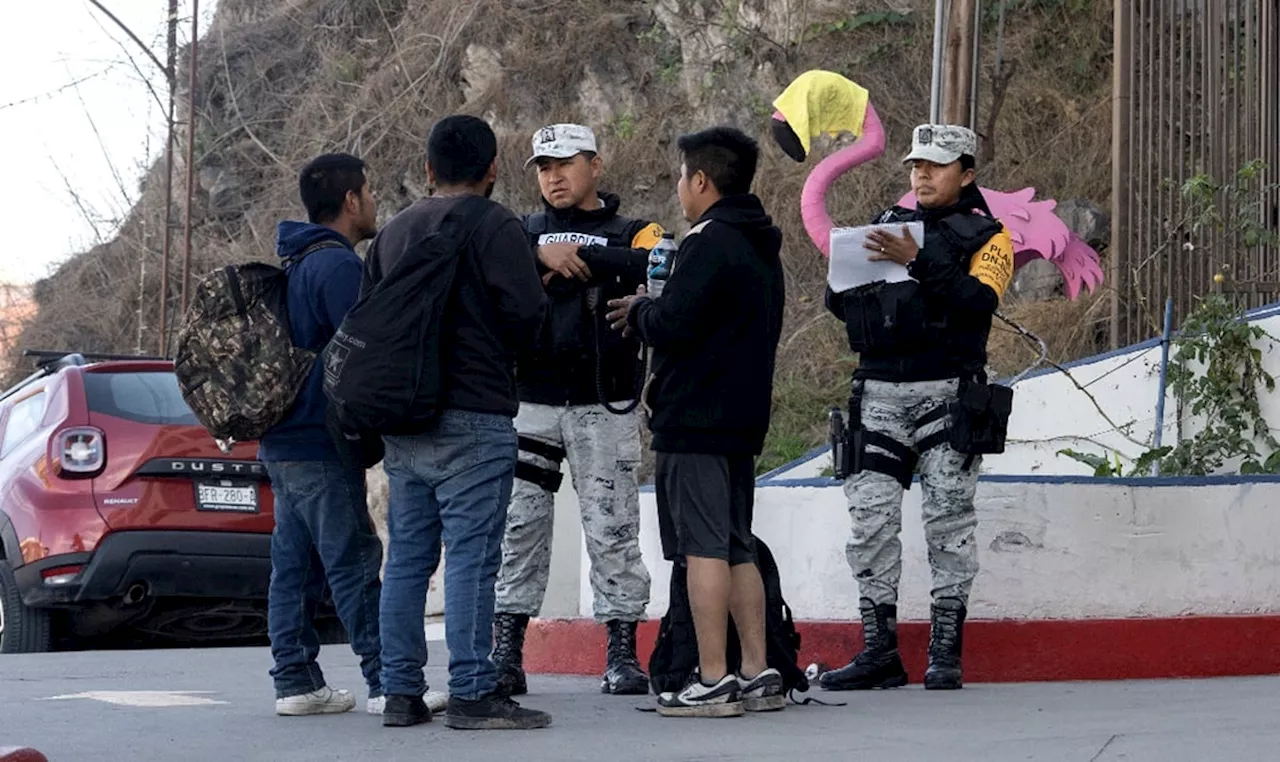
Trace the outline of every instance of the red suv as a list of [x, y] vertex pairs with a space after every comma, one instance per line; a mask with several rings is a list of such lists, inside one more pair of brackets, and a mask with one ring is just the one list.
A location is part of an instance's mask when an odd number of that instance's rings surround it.
[[0, 652], [37, 652], [68, 645], [105, 645], [127, 632], [130, 642], [160, 640], [191, 644], [262, 639], [265, 635], [265, 610], [270, 572], [272, 497], [264, 466], [256, 460], [256, 443], [243, 443], [224, 454], [182, 399], [170, 360], [38, 352], [39, 370], [0, 396]]

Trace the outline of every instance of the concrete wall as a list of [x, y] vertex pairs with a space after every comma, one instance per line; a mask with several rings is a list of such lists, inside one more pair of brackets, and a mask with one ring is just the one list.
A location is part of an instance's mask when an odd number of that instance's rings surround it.
[[[980, 570], [971, 601], [972, 619], [1060, 619], [1280, 612], [1280, 478], [1149, 479], [1104, 481], [1078, 478], [990, 477], [981, 482], [978, 495]], [[756, 533], [769, 544], [779, 563], [785, 594], [798, 620], [843, 620], [856, 618], [857, 590], [843, 554], [850, 524], [842, 490], [827, 479], [764, 481], [756, 491]], [[927, 620], [930, 586], [917, 485], [906, 494], [903, 522], [903, 577], [899, 612], [902, 620]], [[649, 614], [656, 619], [666, 610], [670, 565], [661, 559], [652, 491], [642, 493], [642, 550], [653, 579]], [[582, 551], [579, 615], [591, 616], [591, 595]]]

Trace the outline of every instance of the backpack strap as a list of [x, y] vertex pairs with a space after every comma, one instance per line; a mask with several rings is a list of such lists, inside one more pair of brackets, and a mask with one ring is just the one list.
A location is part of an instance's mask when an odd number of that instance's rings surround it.
[[326, 239], [313, 244], [297, 254], [283, 259], [283, 266], [286, 271], [291, 267], [299, 263], [310, 254], [323, 249], [336, 248], [348, 248], [347, 246], [333, 239]]

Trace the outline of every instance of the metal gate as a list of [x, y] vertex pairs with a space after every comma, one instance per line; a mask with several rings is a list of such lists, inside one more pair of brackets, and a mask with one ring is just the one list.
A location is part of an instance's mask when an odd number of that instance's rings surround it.
[[1224, 220], [1246, 213], [1274, 232], [1280, 228], [1280, 113], [1280, 0], [1115, 0], [1115, 30], [1111, 271], [1111, 344], [1116, 348], [1160, 333], [1165, 298], [1173, 297], [1175, 326], [1194, 307], [1196, 298], [1215, 288], [1238, 294], [1240, 307], [1253, 307], [1280, 299], [1280, 247], [1248, 244], [1236, 225], [1193, 225], [1193, 204], [1181, 193], [1184, 184], [1202, 174], [1217, 183], [1234, 183], [1239, 168], [1259, 159], [1266, 168], [1247, 183], [1246, 203], [1234, 204], [1230, 193], [1218, 193], [1213, 207]]

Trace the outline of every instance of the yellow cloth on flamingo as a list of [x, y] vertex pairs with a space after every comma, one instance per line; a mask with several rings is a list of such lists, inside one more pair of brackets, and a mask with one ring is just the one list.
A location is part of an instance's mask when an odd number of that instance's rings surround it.
[[836, 135], [842, 132], [850, 132], [856, 137], [861, 137], [869, 99], [868, 91], [840, 74], [822, 70], [810, 70], [798, 76], [773, 102], [774, 107], [782, 114], [802, 144], [806, 155], [810, 152], [812, 138], [823, 134]]

